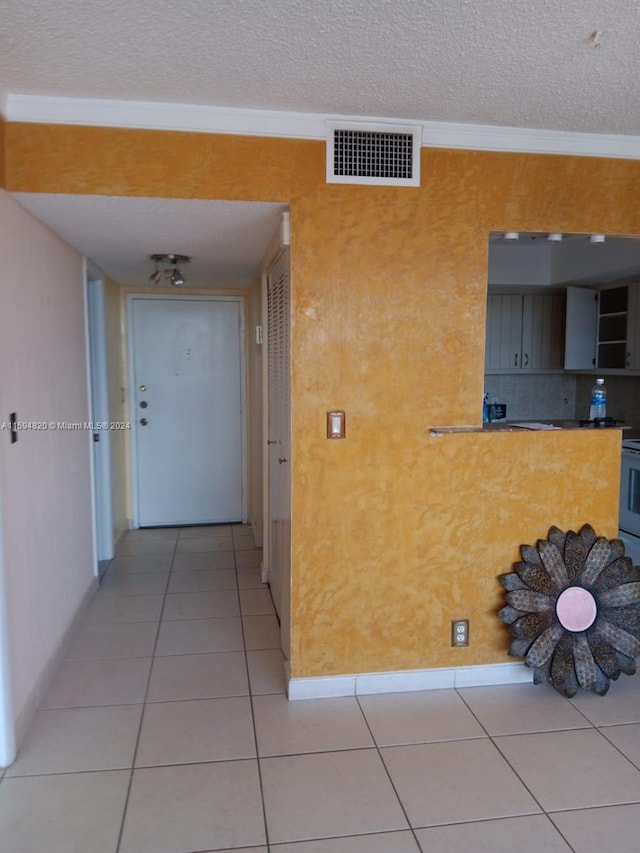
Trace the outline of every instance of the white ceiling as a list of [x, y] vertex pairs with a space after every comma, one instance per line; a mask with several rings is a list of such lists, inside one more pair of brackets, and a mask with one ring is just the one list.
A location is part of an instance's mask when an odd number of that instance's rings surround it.
[[606, 236], [606, 242], [591, 244], [588, 234], [564, 234], [561, 241], [548, 242], [546, 233], [521, 233], [517, 241], [505, 240], [502, 233], [493, 233], [489, 240], [488, 283], [490, 288], [537, 287], [562, 286], [578, 283], [594, 284], [640, 276], [640, 239], [636, 237]]
[[14, 197], [40, 220], [51, 227], [76, 249], [87, 256], [101, 269], [123, 285], [144, 286], [154, 267], [148, 256], [155, 253], [186, 254], [193, 260], [181, 268], [188, 286], [209, 288], [244, 287], [259, 276], [261, 263], [269, 243], [276, 233], [284, 205], [280, 204], [171, 199], [35, 194], [15, 193]]
[[[640, 135], [640, 13], [637, 0], [334, 0], [56, 0], [51, 2], [0, 0], [0, 108], [19, 96], [125, 100], [155, 103], [479, 124], [601, 134]], [[121, 282], [140, 284], [148, 277], [147, 256], [153, 252], [175, 252], [194, 255], [187, 276], [190, 283], [243, 283], [256, 275], [260, 258], [273, 231], [279, 207], [210, 201], [21, 196], [19, 201]]]

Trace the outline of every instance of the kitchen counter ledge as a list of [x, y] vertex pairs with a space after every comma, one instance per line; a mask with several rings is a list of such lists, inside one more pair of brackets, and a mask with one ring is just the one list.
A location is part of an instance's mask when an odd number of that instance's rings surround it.
[[[581, 427], [579, 421], [573, 420], [544, 420], [534, 421], [521, 420], [513, 421], [486, 423], [477, 426], [459, 427], [430, 427], [430, 436], [435, 437], [447, 434], [493, 432], [555, 432], [561, 430], [595, 431], [593, 427]], [[613, 427], [601, 428], [597, 432], [612, 431], [616, 430], [625, 432], [625, 437], [632, 437], [636, 433], [640, 435], [639, 431], [628, 425], [621, 425]], [[532, 424], [541, 424], [552, 428], [545, 429], [543, 425], [537, 430]], [[518, 424], [530, 423], [532, 427], [528, 428]]]

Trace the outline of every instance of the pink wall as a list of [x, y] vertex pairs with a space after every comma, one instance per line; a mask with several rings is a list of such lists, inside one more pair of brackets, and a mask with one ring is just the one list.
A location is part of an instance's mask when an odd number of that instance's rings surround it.
[[[2, 474], [4, 559], [8, 614], [9, 647], [15, 719], [28, 714], [82, 600], [94, 582], [90, 476], [90, 431], [20, 430], [18, 443], [10, 445], [8, 432], [0, 429], [0, 469]], [[88, 421], [84, 307], [83, 265], [81, 256], [19, 206], [4, 190], [0, 192], [0, 422], [8, 421], [10, 412], [17, 412], [20, 422]]]

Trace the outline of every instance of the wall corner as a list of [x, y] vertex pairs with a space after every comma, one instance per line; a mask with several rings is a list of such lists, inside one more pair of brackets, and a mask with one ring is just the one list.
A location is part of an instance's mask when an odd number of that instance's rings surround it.
[[5, 167], [6, 151], [6, 136], [5, 129], [6, 125], [4, 119], [0, 113], [0, 188], [6, 188], [6, 171]]

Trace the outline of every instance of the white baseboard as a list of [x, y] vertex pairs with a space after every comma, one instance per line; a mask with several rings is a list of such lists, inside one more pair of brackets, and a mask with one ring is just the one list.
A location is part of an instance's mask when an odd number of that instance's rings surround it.
[[288, 679], [288, 699], [294, 700], [400, 692], [479, 686], [511, 684], [533, 682], [533, 672], [521, 663], [503, 663], [468, 667], [416, 670], [348, 675]]
[[63, 660], [66, 650], [85, 609], [98, 588], [98, 579], [94, 578], [80, 602], [70, 624], [46, 663], [40, 676], [37, 680], [15, 722], [16, 742], [18, 748], [42, 703], [45, 694], [52, 680]]

